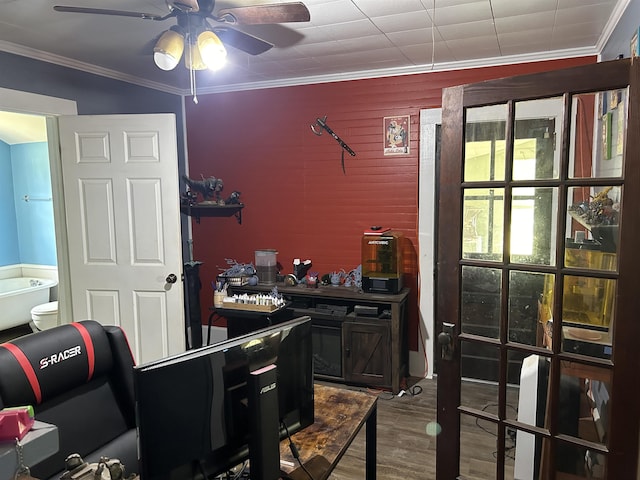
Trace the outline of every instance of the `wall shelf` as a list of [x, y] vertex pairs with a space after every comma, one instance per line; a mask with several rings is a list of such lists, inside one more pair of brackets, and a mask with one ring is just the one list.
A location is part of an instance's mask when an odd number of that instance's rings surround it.
[[194, 217], [197, 223], [200, 223], [201, 217], [228, 217], [234, 215], [240, 225], [242, 222], [242, 209], [244, 208], [244, 204], [235, 204], [223, 205], [198, 203], [194, 205], [181, 205], [180, 208], [183, 214]]

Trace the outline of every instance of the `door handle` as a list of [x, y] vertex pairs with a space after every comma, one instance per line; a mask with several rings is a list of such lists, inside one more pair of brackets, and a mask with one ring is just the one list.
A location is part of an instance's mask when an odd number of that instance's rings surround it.
[[443, 329], [438, 335], [437, 339], [441, 349], [441, 358], [444, 360], [451, 361], [453, 358], [454, 349], [453, 338], [453, 332], [455, 325], [450, 323], [443, 323]]
[[166, 278], [166, 282], [170, 284], [172, 284], [176, 283], [177, 279], [177, 277], [175, 274], [171, 273]]

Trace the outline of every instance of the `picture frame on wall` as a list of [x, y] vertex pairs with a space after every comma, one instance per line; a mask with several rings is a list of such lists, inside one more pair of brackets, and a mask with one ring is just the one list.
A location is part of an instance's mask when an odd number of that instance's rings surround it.
[[409, 142], [410, 136], [410, 115], [404, 115], [402, 116], [392, 116], [383, 118], [383, 152], [385, 156], [390, 155], [405, 155], [410, 153], [410, 146]]

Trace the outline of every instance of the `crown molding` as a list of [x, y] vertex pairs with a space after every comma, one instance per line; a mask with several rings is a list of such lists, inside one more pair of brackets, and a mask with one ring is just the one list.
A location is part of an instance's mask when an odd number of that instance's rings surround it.
[[[207, 94], [273, 88], [356, 80], [436, 72], [449, 71], [523, 63], [589, 56], [596, 56], [600, 53], [593, 47], [569, 49], [546, 52], [540, 52], [532, 54], [485, 58], [474, 60], [455, 62], [447, 62], [395, 68], [358, 71], [335, 74], [299, 77], [268, 81], [233, 84], [198, 88], [198, 95]], [[189, 91], [185, 91], [183, 95], [189, 95]]]
[[632, 0], [618, 0], [618, 1], [604, 28], [596, 45], [596, 49], [599, 55], [601, 54], [619, 22], [631, 1]]
[[[416, 65], [404, 67], [358, 71], [324, 75], [317, 75], [253, 82], [220, 85], [212, 87], [198, 87], [198, 95], [208, 94], [276, 88], [346, 81], [438, 72], [505, 65], [517, 63], [524, 63], [594, 55], [599, 55], [601, 50], [596, 47], [587, 47], [529, 54], [486, 58], [466, 61]], [[14, 54], [57, 65], [113, 79], [122, 81], [184, 97], [192, 95], [189, 89], [183, 89], [148, 80], [72, 59], [4, 41], [0, 41], [0, 51]], [[629, 0], [622, 0], [618, 5], [617, 14], [621, 16]], [[617, 20], [607, 30], [607, 36], [602, 35], [599, 44], [607, 40]]]

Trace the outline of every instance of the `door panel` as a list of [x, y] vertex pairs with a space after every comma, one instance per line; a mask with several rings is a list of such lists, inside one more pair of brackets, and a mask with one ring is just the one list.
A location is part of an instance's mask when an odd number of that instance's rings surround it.
[[136, 360], [141, 363], [184, 351], [185, 345], [182, 281], [170, 282], [170, 273], [179, 279], [182, 273], [179, 198], [174, 115], [133, 115], [129, 116], [99, 116], [63, 117], [59, 118], [68, 237], [70, 246], [71, 291], [74, 319], [91, 318], [106, 324], [121, 325], [127, 334]]
[[640, 355], [630, 339], [638, 338], [640, 328], [634, 318], [640, 302], [633, 289], [640, 263], [634, 240], [640, 232], [640, 219], [628, 213], [623, 222], [624, 205], [640, 202], [640, 164], [637, 135], [627, 136], [627, 131], [639, 132], [637, 93], [640, 65], [626, 59], [600, 64], [445, 89], [443, 99], [439, 201], [451, 214], [438, 223], [437, 283], [437, 332], [443, 331], [443, 322], [454, 324], [453, 359], [438, 361], [438, 421], [442, 428], [437, 451], [437, 478], [551, 479], [556, 478], [620, 478], [637, 471], [639, 411], [628, 400], [635, 397], [634, 367], [640, 360]]
[[346, 353], [345, 358], [345, 376], [347, 381], [357, 382], [375, 385], [391, 385], [391, 361], [389, 333], [390, 329], [388, 322], [380, 325], [368, 323], [352, 322], [344, 322], [344, 329]]

